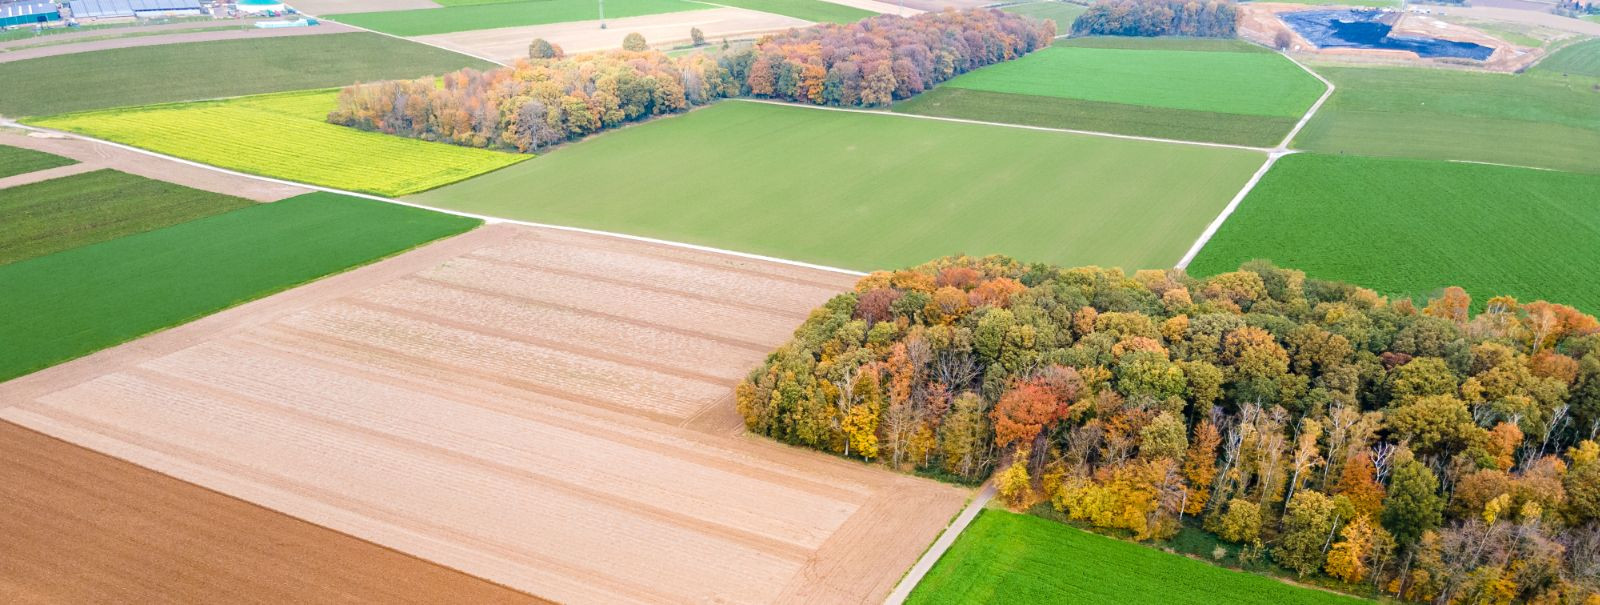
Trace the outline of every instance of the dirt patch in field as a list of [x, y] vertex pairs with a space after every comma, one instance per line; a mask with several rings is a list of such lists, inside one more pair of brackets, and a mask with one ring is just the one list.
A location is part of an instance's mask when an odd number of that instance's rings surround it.
[[1239, 33], [1242, 38], [1271, 47], [1275, 46], [1279, 33], [1287, 33], [1291, 40], [1289, 51], [1299, 57], [1356, 64], [1389, 64], [1459, 68], [1503, 72], [1513, 72], [1529, 67], [1545, 55], [1544, 50], [1515, 45], [1467, 26], [1443, 21], [1430, 14], [1408, 13], [1398, 15], [1393, 27], [1395, 33], [1474, 43], [1493, 48], [1493, 54], [1485, 61], [1450, 58], [1421, 58], [1414, 52], [1388, 49], [1318, 48], [1278, 18], [1280, 13], [1313, 10], [1326, 10], [1330, 7], [1293, 4], [1252, 2], [1240, 5], [1241, 14]]
[[1, 385], [0, 417], [213, 489], [552, 600], [567, 602], [878, 602], [962, 505], [968, 492], [744, 435], [732, 406], [732, 387], [818, 305], [854, 282], [852, 276], [670, 247], [546, 229], [495, 225]]
[[[23, 134], [15, 132], [0, 132], [0, 145], [27, 148], [71, 158], [81, 163], [71, 166], [81, 172], [106, 168], [203, 190], [264, 202], [274, 201], [310, 192], [308, 189], [222, 173], [135, 152], [101, 143], [59, 135], [48, 135], [40, 133]], [[18, 175], [9, 185], [24, 184], [30, 175]], [[65, 172], [57, 176], [66, 176]]]
[[725, 38], [746, 37], [812, 25], [810, 21], [779, 15], [737, 8], [715, 8], [710, 9], [613, 19], [607, 19], [607, 29], [600, 29], [598, 20], [472, 31], [417, 37], [422, 41], [442, 47], [507, 62], [526, 57], [529, 42], [535, 38], [542, 38], [559, 45], [568, 53], [620, 49], [623, 37], [634, 32], [642, 34], [650, 44], [660, 47], [689, 41], [691, 28], [700, 28], [708, 42], [716, 43]]
[[883, 14], [910, 16], [927, 12], [910, 5], [904, 5], [896, 0], [822, 0], [828, 2]]
[[7, 422], [0, 422], [0, 536], [0, 601], [11, 603], [418, 603], [541, 603], [536, 598], [382, 547], [150, 471]]
[[280, 28], [272, 29], [250, 28], [116, 38], [24, 48], [0, 53], [0, 63], [93, 51], [148, 46], [228, 40], [315, 35], [356, 32], [360, 30], [339, 24], [325, 22], [313, 27]]

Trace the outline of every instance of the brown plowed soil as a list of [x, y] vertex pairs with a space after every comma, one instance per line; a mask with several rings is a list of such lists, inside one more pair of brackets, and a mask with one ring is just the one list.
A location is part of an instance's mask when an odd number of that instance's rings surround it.
[[546, 229], [495, 225], [0, 386], [0, 417], [228, 494], [549, 599], [568, 603], [879, 602], [961, 505], [966, 491], [743, 435], [732, 407], [732, 386], [815, 307], [853, 283], [851, 276], [684, 249]]
[[4, 422], [0, 422], [0, 538], [0, 603], [542, 603], [539, 599], [215, 492]]

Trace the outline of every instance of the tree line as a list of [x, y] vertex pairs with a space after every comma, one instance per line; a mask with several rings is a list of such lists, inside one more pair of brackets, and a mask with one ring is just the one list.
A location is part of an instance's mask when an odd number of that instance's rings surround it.
[[1239, 12], [1236, 4], [1229, 0], [1099, 0], [1074, 20], [1071, 29], [1072, 35], [1104, 35], [1149, 37], [1162, 36], [1182, 36], [1231, 38], [1236, 36]]
[[1175, 270], [1138, 272], [1025, 264], [1001, 257], [957, 257], [902, 271], [873, 273], [819, 309], [737, 389], [737, 406], [750, 430], [779, 440], [884, 464], [976, 481], [992, 475], [1004, 499], [1017, 508], [1045, 505], [1071, 520], [1144, 540], [1169, 538], [1187, 523], [1233, 543], [1240, 562], [1275, 565], [1359, 592], [1436, 603], [1600, 603], [1600, 322], [1568, 306], [1495, 297], [1474, 314], [1466, 292], [1452, 287], [1424, 305], [1261, 263], [1200, 280]]
[[675, 58], [656, 51], [623, 50], [568, 57], [549, 44], [530, 44], [530, 55], [548, 58], [521, 60], [509, 67], [485, 71], [466, 69], [443, 76], [441, 87], [431, 78], [358, 84], [342, 89], [336, 109], [327, 118], [332, 123], [385, 133], [464, 145], [530, 152], [652, 116], [675, 113], [725, 97], [749, 96], [834, 106], [881, 106], [913, 95], [964, 72], [1017, 57], [1051, 44], [1055, 24], [991, 9], [928, 13], [909, 18], [881, 15], [850, 24], [823, 24], [763, 38], [753, 47], [734, 52], [697, 53]]

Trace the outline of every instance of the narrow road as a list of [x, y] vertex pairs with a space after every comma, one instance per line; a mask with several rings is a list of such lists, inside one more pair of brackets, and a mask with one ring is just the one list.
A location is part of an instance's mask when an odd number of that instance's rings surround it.
[[1276, 148], [1270, 150], [1267, 160], [1207, 227], [1174, 267], [1178, 269], [1184, 269], [1188, 266], [1275, 163], [1279, 158], [1299, 152], [1288, 147], [1295, 137], [1313, 117], [1334, 92], [1336, 88], [1334, 84], [1285, 53], [1278, 53], [1325, 85], [1325, 91], [1306, 112]]
[[991, 482], [986, 484], [978, 494], [947, 528], [902, 579], [895, 589], [885, 600], [885, 605], [900, 605], [905, 602], [913, 590], [996, 493], [995, 485]]

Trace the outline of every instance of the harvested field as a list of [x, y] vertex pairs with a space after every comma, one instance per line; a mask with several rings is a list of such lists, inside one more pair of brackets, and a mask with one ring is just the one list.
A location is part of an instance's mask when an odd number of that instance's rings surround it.
[[11, 603], [430, 603], [451, 602], [536, 604], [543, 601], [498, 585], [230, 497], [4, 422], [0, 422], [0, 535], [0, 601]]
[[37, 133], [25, 135], [0, 132], [0, 144], [39, 151], [77, 160], [79, 164], [71, 166], [84, 172], [106, 168], [181, 185], [192, 188], [264, 202], [274, 201], [310, 192], [309, 189], [223, 173], [136, 152], [99, 142], [61, 135]]
[[654, 45], [688, 41], [690, 28], [700, 28], [709, 42], [812, 25], [809, 21], [738, 8], [716, 8], [712, 9], [613, 19], [608, 19], [606, 29], [599, 29], [597, 20], [461, 32], [421, 37], [417, 40], [443, 47], [507, 62], [526, 57], [529, 40], [543, 38], [571, 53], [620, 48], [625, 34], [638, 32]]
[[[398, 36], [420, 36], [477, 30], [549, 24], [593, 19], [598, 16], [597, 3], [586, 0], [531, 0], [525, 1], [453, 6], [415, 10], [327, 15], [332, 19], [355, 26]], [[614, 0], [606, 6], [607, 18], [620, 18], [672, 12], [710, 9], [712, 5], [682, 0]]]
[[1, 417], [234, 496], [553, 600], [568, 602], [865, 602], [880, 600], [959, 508], [967, 491], [743, 436], [730, 399], [737, 378], [785, 338], [811, 308], [852, 284], [852, 276], [588, 235], [499, 224], [1, 385]]

